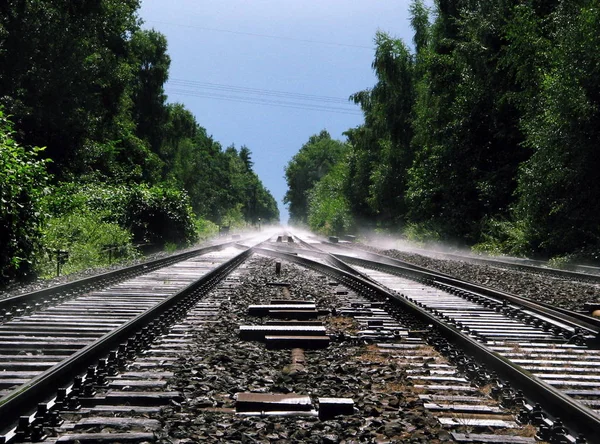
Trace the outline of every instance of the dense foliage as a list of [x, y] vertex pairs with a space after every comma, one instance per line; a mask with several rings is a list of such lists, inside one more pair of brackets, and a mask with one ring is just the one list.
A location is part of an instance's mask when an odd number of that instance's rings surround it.
[[346, 182], [348, 173], [346, 162], [338, 162], [322, 179], [317, 182], [313, 188], [309, 191], [308, 200], [308, 224], [311, 229], [329, 235], [333, 235], [352, 231], [354, 227], [354, 223], [351, 215], [350, 204], [348, 200], [344, 194], [340, 192]]
[[[63, 274], [80, 270], [89, 267], [106, 265], [117, 259], [131, 259], [137, 257], [139, 253], [133, 246], [130, 232], [117, 224], [105, 221], [100, 214], [86, 209], [79, 209], [78, 211], [50, 218], [44, 226], [43, 235], [45, 249], [42, 254], [38, 254], [36, 267], [38, 274], [44, 277], [51, 277], [55, 275], [58, 266]], [[60, 252], [68, 252], [68, 259], [64, 263], [57, 258]]]
[[[4, 201], [1, 220], [3, 252], [0, 270], [3, 281], [29, 273], [26, 265], [46, 256], [42, 247], [49, 248], [61, 238], [50, 234], [79, 224], [83, 233], [95, 224], [114, 223], [129, 233], [132, 242], [183, 244], [196, 240], [195, 227], [234, 222], [251, 223], [277, 221], [279, 217], [276, 202], [252, 170], [251, 153], [248, 147], [223, 149], [181, 104], [168, 103], [163, 87], [168, 78], [170, 62], [166, 38], [156, 31], [141, 29], [137, 11], [140, 5], [139, 0], [99, 0], [91, 2], [40, 0], [8, 0], [0, 3], [0, 107], [14, 124], [14, 132], [3, 116], [0, 127], [2, 165], [0, 171]], [[116, 212], [112, 214], [88, 212], [76, 198], [67, 206], [63, 194], [68, 190], [87, 189], [93, 183], [97, 195], [107, 199], [119, 190], [126, 190], [129, 201], [118, 208], [108, 199], [99, 206]], [[44, 231], [42, 213], [36, 210], [45, 179], [50, 175], [49, 207], [62, 210], [50, 212], [50, 218]], [[45, 147], [44, 154], [51, 162], [38, 159], [36, 146]], [[74, 250], [77, 243], [72, 238], [62, 247]]]
[[[598, 152], [600, 117], [600, 4], [599, 0], [501, 1], [436, 0], [433, 12], [420, 0], [413, 0], [410, 9], [414, 37], [412, 53], [403, 42], [378, 31], [373, 68], [378, 80], [375, 86], [350, 97], [364, 110], [364, 124], [347, 131], [348, 155], [337, 159], [344, 174], [337, 177], [334, 188], [330, 177], [322, 176], [307, 184], [288, 180], [288, 196], [311, 196], [306, 220], [320, 220], [314, 227], [327, 232], [339, 215], [322, 216], [333, 198], [349, 206], [350, 216], [356, 222], [453, 241], [463, 242], [497, 252], [551, 256], [573, 254], [596, 260], [600, 254], [600, 156]], [[295, 171], [297, 161], [292, 159], [285, 174]], [[292, 214], [299, 199], [288, 199]], [[315, 160], [324, 154], [312, 153]]]
[[285, 171], [285, 177], [289, 188], [284, 197], [284, 202], [289, 205], [290, 219], [291, 223], [306, 223], [308, 219], [308, 194], [312, 187], [327, 174], [333, 165], [342, 158], [342, 154], [346, 148], [341, 142], [332, 139], [329, 133], [323, 129], [320, 134], [311, 136], [308, 141], [301, 148], [288, 164]]
[[45, 162], [39, 159], [40, 148], [26, 150], [14, 140], [11, 125], [0, 109], [0, 268], [0, 281], [12, 279], [18, 276], [28, 275], [32, 272], [33, 256], [35, 252], [39, 247], [39, 237], [43, 216], [39, 203], [44, 191], [48, 177], [45, 168]]

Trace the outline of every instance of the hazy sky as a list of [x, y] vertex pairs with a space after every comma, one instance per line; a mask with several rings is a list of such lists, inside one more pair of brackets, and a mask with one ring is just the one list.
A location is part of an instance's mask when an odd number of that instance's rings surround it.
[[286, 190], [284, 167], [310, 136], [326, 128], [334, 138], [343, 139], [342, 132], [363, 122], [359, 108], [346, 100], [350, 94], [374, 86], [375, 80], [371, 67], [375, 32], [380, 29], [411, 44], [412, 34], [408, 18], [409, 0], [386, 1], [378, 0], [169, 0], [142, 0], [141, 16], [145, 28], [154, 28], [167, 36], [171, 61], [170, 78], [165, 88], [170, 102], [181, 102], [194, 114], [199, 124], [224, 147], [234, 144], [238, 148], [245, 144], [251, 151], [256, 173], [278, 201], [283, 223], [287, 221], [288, 213], [282, 202]]

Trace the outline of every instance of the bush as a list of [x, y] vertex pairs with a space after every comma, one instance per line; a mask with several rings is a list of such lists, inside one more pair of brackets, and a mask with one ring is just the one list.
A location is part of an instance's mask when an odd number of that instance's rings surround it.
[[532, 251], [527, 238], [527, 234], [524, 221], [517, 221], [517, 222], [506, 220], [492, 218], [483, 220], [480, 241], [471, 248], [476, 252], [480, 252], [495, 255], [505, 254], [525, 257], [531, 254]]
[[39, 273], [44, 277], [52, 277], [56, 271], [56, 250], [63, 250], [68, 252], [69, 256], [67, 261], [61, 268], [64, 275], [88, 268], [107, 265], [114, 259], [132, 259], [138, 255], [131, 242], [132, 237], [128, 230], [121, 228], [116, 224], [103, 221], [100, 214], [87, 211], [80, 211], [61, 216], [49, 218], [44, 228], [43, 244], [45, 251], [39, 262]]
[[226, 210], [225, 214], [221, 218], [221, 226], [228, 226], [232, 229], [240, 229], [246, 227], [246, 221], [244, 217], [243, 211], [243, 204], [240, 203]]
[[13, 138], [12, 126], [0, 108], [0, 269], [0, 284], [16, 278], [32, 277], [35, 254], [39, 247], [40, 237], [40, 227], [44, 219], [44, 215], [39, 206], [39, 200], [44, 191], [49, 177], [45, 167], [47, 161], [39, 158], [43, 148], [26, 149], [17, 144]]
[[422, 244], [430, 242], [437, 242], [441, 241], [441, 237], [439, 228], [434, 227], [432, 223], [423, 222], [425, 223], [410, 223], [406, 225], [403, 231], [403, 235], [409, 240], [418, 243]]
[[188, 245], [198, 240], [192, 211], [187, 193], [167, 186], [127, 185], [81, 185], [70, 183], [64, 183], [45, 201], [48, 211], [56, 216], [85, 211], [99, 215], [103, 222], [113, 223], [131, 232], [133, 242], [140, 244], [152, 244], [160, 250], [167, 243], [178, 245]]
[[144, 185], [132, 188], [126, 199], [124, 210], [121, 221], [122, 225], [130, 228], [135, 242], [149, 243], [162, 247], [167, 243], [179, 245], [188, 245], [194, 243], [198, 239], [194, 224], [194, 217], [187, 193], [173, 188], [158, 186], [149, 187]]
[[217, 235], [219, 231], [218, 225], [206, 219], [202, 218], [197, 218], [195, 221], [196, 232], [200, 240], [201, 239], [206, 239], [213, 236]]
[[355, 226], [354, 220], [351, 213], [350, 203], [343, 193], [343, 184], [347, 177], [347, 170], [345, 162], [338, 162], [308, 193], [308, 223], [311, 229], [326, 235], [342, 235], [353, 231]]

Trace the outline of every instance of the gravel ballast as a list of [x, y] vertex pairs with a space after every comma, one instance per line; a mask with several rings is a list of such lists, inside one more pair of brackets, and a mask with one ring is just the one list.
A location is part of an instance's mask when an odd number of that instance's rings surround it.
[[204, 247], [210, 245], [209, 241], [187, 248], [178, 250], [172, 253], [164, 251], [160, 251], [142, 256], [125, 262], [117, 262], [112, 265], [85, 269], [80, 271], [47, 279], [38, 278], [30, 282], [25, 283], [21, 282], [13, 282], [0, 288], [0, 299], [16, 296], [41, 290], [87, 278], [141, 264], [155, 260], [165, 258], [172, 255], [179, 254], [195, 249]]
[[[160, 442], [183, 444], [201, 442], [344, 443], [385, 442], [434, 443], [450, 441], [450, 436], [410, 390], [411, 383], [404, 369], [377, 356], [368, 345], [353, 340], [335, 341], [325, 350], [305, 350], [305, 370], [291, 368], [290, 350], [269, 350], [260, 342], [240, 341], [236, 331], [239, 326], [263, 323], [264, 319], [248, 316], [247, 307], [251, 304], [268, 304], [271, 299], [282, 298], [282, 287], [266, 285], [276, 280], [289, 283], [291, 299], [314, 300], [320, 309], [340, 308], [340, 303], [325, 279], [313, 272], [284, 262], [281, 277], [275, 277], [275, 262], [271, 259], [256, 257], [250, 260], [249, 268], [228, 304], [222, 304], [218, 321], [197, 332], [194, 344], [188, 354], [179, 359], [175, 368], [174, 388], [183, 391], [186, 401], [163, 410], [161, 421], [165, 426]], [[355, 410], [353, 414], [320, 421], [318, 417], [242, 416], [235, 414], [235, 394], [247, 392], [260, 393], [294, 393], [312, 397], [341, 397], [354, 399]], [[341, 332], [351, 333], [354, 326], [351, 318], [338, 317], [322, 319], [331, 335], [339, 338]]]
[[448, 274], [461, 279], [517, 295], [524, 296], [536, 301], [544, 302], [564, 308], [577, 311], [584, 310], [584, 303], [600, 301], [600, 284], [572, 281], [549, 273], [539, 274], [503, 268], [496, 266], [475, 264], [470, 262], [435, 258], [419, 254], [403, 252], [398, 250], [384, 250], [379, 253], [417, 265]]

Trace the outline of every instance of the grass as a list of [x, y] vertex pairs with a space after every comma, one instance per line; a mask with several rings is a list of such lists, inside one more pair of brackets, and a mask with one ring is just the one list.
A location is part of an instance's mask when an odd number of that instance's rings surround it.
[[[86, 210], [82, 210], [55, 217], [50, 217], [43, 229], [43, 248], [39, 253], [36, 259], [36, 271], [39, 276], [45, 279], [56, 278], [57, 270], [56, 250], [68, 252], [68, 258], [60, 267], [60, 275], [66, 275], [89, 269], [109, 266], [118, 263], [123, 263], [141, 257], [139, 252], [132, 243], [132, 233], [115, 223], [106, 222], [103, 213]], [[218, 233], [218, 227], [212, 222], [199, 218], [196, 222], [196, 230], [200, 239], [206, 239]], [[171, 253], [175, 252], [178, 246], [172, 242], [167, 242], [164, 246], [164, 251]]]
[[175, 252], [177, 249], [177, 245], [174, 243], [167, 242], [164, 247], [164, 251], [170, 254]]
[[354, 335], [359, 331], [359, 324], [354, 318], [342, 316], [336, 317], [328, 317], [326, 320], [327, 327], [334, 332], [342, 332], [347, 334]]
[[493, 385], [491, 384], [487, 384], [483, 386], [482, 386], [479, 388], [480, 392], [486, 395], [487, 396], [491, 396]]
[[385, 363], [389, 362], [389, 357], [384, 355], [380, 353], [378, 346], [374, 344], [371, 344], [364, 346], [364, 350], [361, 354], [356, 356], [356, 360], [365, 363]]
[[68, 274], [91, 268], [107, 266], [113, 263], [133, 259], [140, 256], [131, 242], [132, 237], [130, 233], [116, 224], [104, 221], [100, 214], [89, 212], [79, 212], [51, 218], [43, 229], [43, 249], [37, 260], [37, 273], [44, 278], [51, 278], [56, 276], [57, 264], [56, 251], [60, 250], [68, 253], [68, 257], [60, 267], [61, 274]]

